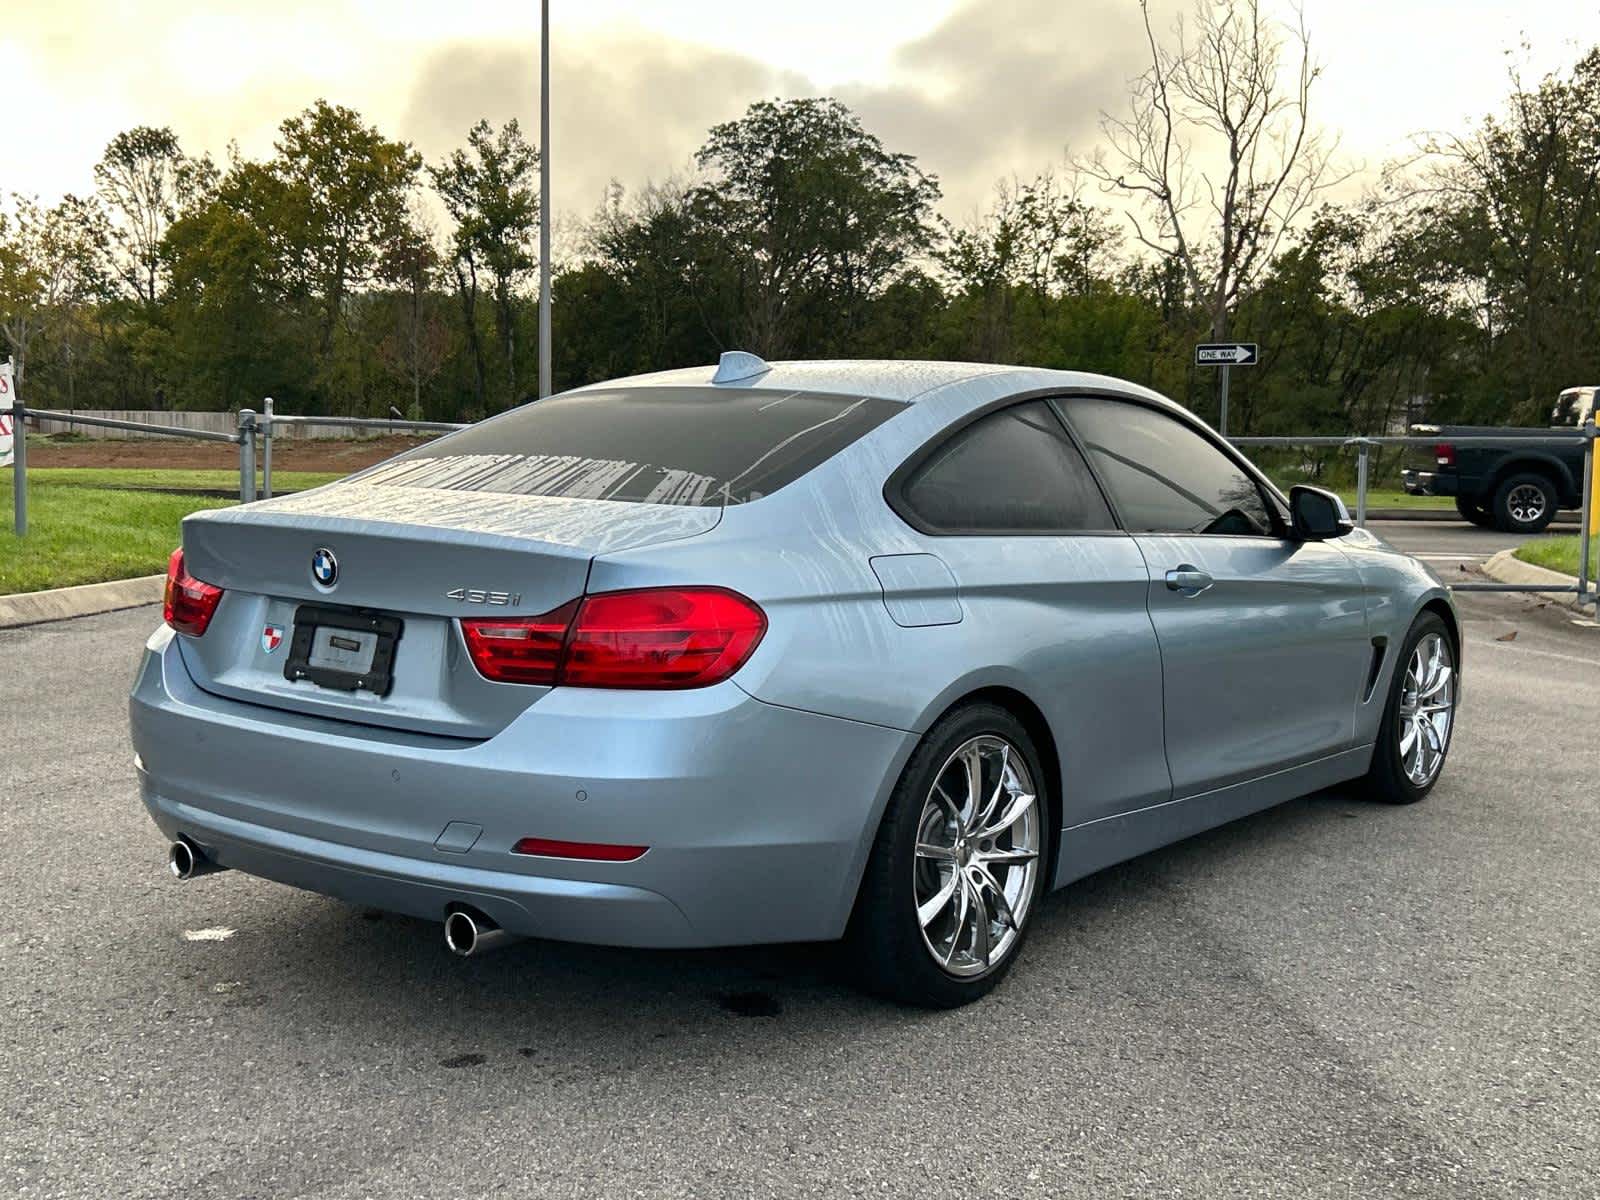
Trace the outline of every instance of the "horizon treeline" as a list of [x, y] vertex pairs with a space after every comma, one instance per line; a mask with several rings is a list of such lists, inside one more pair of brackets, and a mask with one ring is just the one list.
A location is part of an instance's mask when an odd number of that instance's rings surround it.
[[[1140, 186], [1138, 147], [1111, 145], [1124, 157], [1047, 167], [1001, 183], [981, 218], [959, 226], [939, 214], [939, 183], [831, 98], [762, 101], [709, 131], [688, 175], [612, 192], [564, 241], [552, 278], [556, 389], [637, 372], [712, 362], [726, 348], [776, 357], [873, 357], [1001, 361], [1108, 373], [1149, 385], [1215, 419], [1215, 375], [1191, 366], [1193, 343], [1223, 336], [1260, 342], [1261, 366], [1233, 373], [1230, 431], [1239, 434], [1379, 432], [1410, 418], [1542, 423], [1560, 388], [1600, 380], [1600, 48], [1563, 73], [1526, 87], [1513, 78], [1496, 113], [1452, 137], [1435, 136], [1355, 203], [1326, 202], [1335, 159], [1325, 156], [1291, 208], [1266, 179], [1232, 176], [1209, 213], [1164, 181]], [[283, 122], [271, 157], [219, 162], [186, 152], [170, 129], [136, 127], [113, 138], [94, 170], [95, 191], [48, 206], [15, 194], [0, 212], [0, 350], [16, 360], [34, 407], [234, 410], [273, 396], [280, 411], [471, 421], [534, 398], [537, 384], [538, 151], [516, 123], [474, 125], [459, 149], [431, 162], [347, 108], [320, 101]], [[1159, 55], [1148, 81], [1133, 81], [1129, 117], [1106, 128], [1142, 132], [1140, 100], [1164, 82]]]

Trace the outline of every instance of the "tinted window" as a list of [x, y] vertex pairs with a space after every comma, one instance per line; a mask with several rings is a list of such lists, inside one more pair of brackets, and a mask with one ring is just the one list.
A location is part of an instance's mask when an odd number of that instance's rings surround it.
[[1264, 535], [1275, 531], [1260, 489], [1254, 479], [1210, 441], [1185, 424], [1149, 407], [1094, 398], [1071, 400], [1066, 411], [1117, 506], [1125, 528], [1134, 532], [1177, 532]]
[[939, 532], [1031, 532], [1113, 529], [1114, 521], [1082, 457], [1051, 408], [1043, 402], [1029, 402], [986, 416], [959, 432], [916, 468], [903, 488], [905, 504], [924, 525]]
[[791, 483], [903, 409], [902, 403], [880, 399], [754, 389], [643, 388], [608, 390], [553, 397], [523, 407], [409, 453], [363, 477], [365, 481], [387, 485], [699, 506], [752, 502]]
[[1584, 402], [1584, 395], [1580, 390], [1574, 389], [1560, 394], [1552, 413], [1551, 422], [1552, 427], [1569, 428], [1579, 428], [1589, 416], [1588, 407]]

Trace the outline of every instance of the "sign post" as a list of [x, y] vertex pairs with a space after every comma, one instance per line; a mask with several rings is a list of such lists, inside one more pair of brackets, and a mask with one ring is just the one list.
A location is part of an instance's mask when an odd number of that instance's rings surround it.
[[17, 391], [13, 363], [8, 359], [0, 364], [0, 469], [9, 464], [13, 467], [14, 515], [14, 532], [19, 538], [27, 533], [27, 514], [24, 409]]
[[1213, 343], [1196, 346], [1195, 363], [1200, 366], [1216, 366], [1220, 368], [1219, 432], [1226, 438], [1228, 431], [1228, 403], [1230, 372], [1234, 366], [1255, 366], [1258, 361], [1258, 347], [1256, 343]]

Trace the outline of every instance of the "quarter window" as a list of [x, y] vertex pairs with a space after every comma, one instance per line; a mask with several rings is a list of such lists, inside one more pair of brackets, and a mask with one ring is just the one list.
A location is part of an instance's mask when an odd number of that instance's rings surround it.
[[1113, 529], [1114, 520], [1083, 458], [1052, 409], [1041, 400], [1020, 404], [981, 418], [952, 437], [915, 469], [903, 487], [904, 504], [924, 527], [938, 533], [1039, 533]]
[[1070, 400], [1066, 411], [1115, 503], [1125, 528], [1131, 532], [1189, 533], [1227, 535], [1273, 535], [1274, 527], [1261, 487], [1247, 471], [1194, 429], [1170, 416], [1143, 405], [1087, 397]]

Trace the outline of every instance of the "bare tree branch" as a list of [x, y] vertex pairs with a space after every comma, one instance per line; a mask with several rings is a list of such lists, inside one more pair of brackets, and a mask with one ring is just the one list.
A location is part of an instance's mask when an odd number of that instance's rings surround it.
[[[1148, 0], [1140, 0], [1150, 67], [1132, 81], [1127, 115], [1102, 114], [1101, 128], [1109, 147], [1078, 167], [1107, 191], [1130, 197], [1149, 214], [1148, 224], [1130, 212], [1136, 239], [1157, 253], [1178, 263], [1213, 338], [1225, 337], [1232, 307], [1260, 276], [1320, 195], [1350, 176], [1334, 167], [1337, 140], [1328, 141], [1312, 122], [1310, 96], [1320, 75], [1302, 13], [1288, 29], [1262, 16], [1258, 0], [1198, 0], [1190, 22], [1178, 17], [1166, 42], [1155, 34]], [[1290, 84], [1280, 78], [1286, 64], [1295, 71]]]

